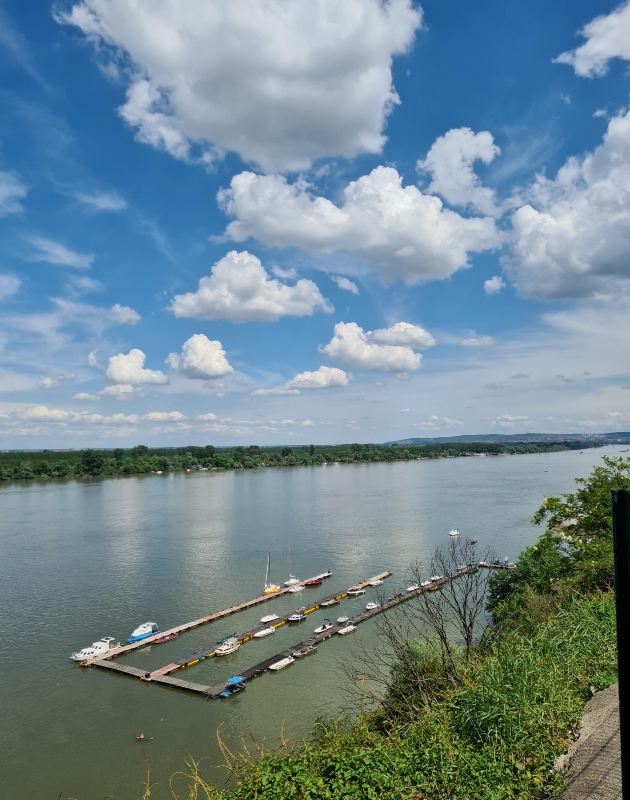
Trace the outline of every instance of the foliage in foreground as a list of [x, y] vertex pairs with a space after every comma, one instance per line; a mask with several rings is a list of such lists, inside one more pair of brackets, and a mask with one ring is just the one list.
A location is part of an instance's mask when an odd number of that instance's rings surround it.
[[[593, 693], [615, 681], [616, 667], [614, 596], [610, 593], [599, 593], [593, 597], [574, 596], [565, 607], [530, 634], [515, 627], [485, 643], [462, 671], [459, 687], [431, 706], [418, 705], [413, 715], [400, 719], [385, 718], [383, 711], [363, 715], [351, 729], [340, 731], [334, 725], [294, 752], [271, 753], [257, 759], [226, 754], [238, 786], [223, 793], [224, 800], [290, 800], [353, 800], [431, 798], [498, 800], [505, 798], [540, 798], [560, 787], [560, 776], [549, 771], [556, 756], [566, 750], [583, 704]], [[180, 777], [187, 789], [179, 796], [214, 798], [220, 793], [202, 777], [196, 765], [190, 763], [191, 773]]]

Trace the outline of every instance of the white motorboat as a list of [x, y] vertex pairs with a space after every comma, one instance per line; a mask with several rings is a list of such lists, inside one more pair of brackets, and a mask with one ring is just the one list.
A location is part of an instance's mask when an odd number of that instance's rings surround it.
[[363, 596], [366, 592], [366, 590], [360, 586], [354, 586], [349, 588], [347, 592], [348, 596], [353, 597]]
[[275, 628], [271, 627], [266, 628], [259, 631], [253, 635], [253, 638], [263, 638], [267, 636], [275, 633]]
[[226, 656], [231, 654], [237, 651], [240, 647], [240, 643], [237, 637], [230, 637], [218, 646], [216, 647], [215, 652], [215, 656]]
[[290, 547], [289, 543], [288, 558], [289, 576], [288, 580], [284, 582], [284, 586], [288, 588], [296, 585], [300, 583], [299, 579], [291, 573], [291, 562]]
[[380, 607], [380, 603], [376, 602], [368, 602], [366, 606], [366, 611], [369, 611], [377, 609]]
[[279, 585], [271, 583], [270, 574], [270, 555], [269, 553], [266, 572], [264, 593], [265, 595], [274, 593], [280, 591], [281, 587]]
[[159, 633], [159, 628], [156, 622], [147, 622], [138, 626], [132, 633], [127, 642], [131, 644], [145, 639]]
[[357, 628], [358, 627], [351, 622], [350, 622], [338, 630], [338, 635], [345, 635], [354, 632]]
[[337, 625], [346, 623], [350, 621], [350, 618], [346, 616], [340, 616], [337, 620]]
[[336, 626], [328, 619], [325, 619], [322, 625], [315, 629], [315, 634], [320, 634]]
[[271, 614], [266, 616], [265, 616], [260, 620], [261, 624], [265, 624], [270, 623], [280, 618], [277, 614]]
[[463, 571], [467, 569], [467, 567], [464, 563], [463, 565], [458, 565], [457, 570], [458, 571]]
[[456, 537], [460, 535], [460, 533], [459, 529], [453, 529], [448, 533], [449, 537]]
[[305, 612], [304, 614], [304, 609], [298, 609], [297, 611], [290, 615], [287, 619], [288, 622], [299, 622], [303, 621], [306, 617]]
[[98, 641], [93, 643], [92, 645], [74, 653], [70, 656], [71, 660], [78, 662], [84, 661], [102, 656], [106, 654], [111, 650], [119, 646], [119, 644], [115, 642], [114, 637], [104, 637]]
[[297, 583], [289, 588], [289, 593], [296, 593], [304, 591], [305, 588], [303, 584], [299, 583]]
[[433, 582], [438, 581], [442, 579], [442, 576], [438, 575], [434, 575], [433, 577], [432, 575], [430, 579], [432, 583]]
[[373, 581], [371, 581], [369, 582], [369, 586], [373, 587], [377, 587], [383, 584], [383, 580], [381, 579], [377, 579]]
[[431, 580], [427, 580], [422, 582], [421, 582], [420, 586], [423, 588], [429, 586], [432, 582]]
[[413, 584], [407, 587], [407, 592], [409, 593], [418, 590], [420, 587], [421, 586], [417, 584]]
[[307, 645], [295, 651], [293, 651], [292, 656], [295, 658], [300, 658], [314, 653], [318, 650], [316, 645]]
[[336, 605], [340, 603], [340, 602], [339, 598], [333, 598], [326, 601], [320, 603], [320, 607], [328, 607]]
[[279, 671], [289, 666], [294, 663], [295, 660], [292, 656], [288, 656], [273, 664], [268, 667], [272, 671]]

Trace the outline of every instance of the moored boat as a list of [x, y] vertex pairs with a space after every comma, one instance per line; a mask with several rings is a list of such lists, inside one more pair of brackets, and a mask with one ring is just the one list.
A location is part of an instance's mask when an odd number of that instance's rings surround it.
[[418, 584], [413, 584], [407, 587], [407, 592], [409, 593], [418, 590], [420, 587], [420, 585]]
[[351, 619], [347, 616], [340, 616], [337, 620], [337, 624], [343, 624], [349, 621]]
[[237, 637], [230, 637], [217, 647], [216, 646], [215, 653], [216, 656], [226, 656], [231, 654], [237, 651], [240, 647], [240, 643]]
[[296, 593], [304, 591], [304, 585], [300, 583], [297, 583], [289, 588], [289, 593]]
[[376, 609], [380, 608], [380, 603], [376, 602], [368, 602], [366, 606], [366, 611], [376, 610]]
[[357, 628], [357, 626], [353, 624], [352, 620], [337, 631], [338, 635], [345, 635], [354, 632]]
[[339, 598], [332, 598], [328, 600], [320, 603], [320, 607], [328, 607], [336, 605], [340, 603], [340, 602]]
[[383, 584], [383, 580], [381, 579], [377, 579], [369, 582], [369, 586], [373, 587], [377, 587]]
[[304, 620], [307, 617], [304, 613], [304, 609], [299, 609], [287, 618], [287, 622], [291, 622], [292, 623], [296, 622], [298, 623]]
[[154, 643], [162, 643], [170, 640], [175, 638], [180, 634], [176, 633], [171, 633], [154, 640]]
[[332, 628], [336, 626], [328, 619], [325, 619], [322, 624], [322, 625], [315, 629], [315, 634], [319, 634], [323, 633]]
[[455, 537], [459, 536], [460, 532], [459, 529], [453, 529], [448, 533], [449, 537]]
[[259, 631], [252, 636], [255, 638], [263, 638], [274, 633], [275, 633], [275, 628], [271, 627], [267, 627], [260, 631]]
[[364, 595], [366, 591], [363, 587], [359, 586], [352, 586], [347, 591], [348, 596], [352, 597], [356, 597]]
[[228, 697], [246, 688], [244, 682], [243, 678], [239, 676], [235, 676], [228, 679], [226, 688], [218, 695], [223, 698]]
[[297, 650], [292, 652], [292, 656], [295, 658], [300, 658], [314, 653], [318, 650], [316, 645], [307, 645]]
[[263, 624], [266, 624], [274, 621], [280, 618], [277, 614], [271, 614], [266, 616], [265, 616], [259, 621]]
[[266, 595], [278, 592], [281, 588], [279, 585], [271, 583], [270, 572], [270, 553], [268, 559], [265, 582], [264, 594]]
[[147, 622], [138, 626], [132, 633], [127, 642], [130, 644], [140, 641], [159, 633], [159, 628], [157, 624], [153, 622]]
[[300, 583], [299, 579], [291, 573], [291, 560], [290, 543], [288, 549], [288, 560], [289, 576], [288, 580], [284, 582], [284, 586], [288, 588], [296, 585]]
[[304, 582], [303, 586], [312, 587], [322, 585], [322, 580], [320, 579], [312, 579]]
[[71, 660], [78, 662], [85, 661], [93, 658], [97, 658], [106, 654], [111, 650], [119, 646], [115, 641], [113, 637], [104, 637], [91, 645], [70, 655]]
[[269, 670], [274, 671], [279, 671], [293, 664], [294, 662], [294, 657], [288, 656], [273, 664], [269, 666]]
[[432, 575], [430, 579], [432, 583], [433, 582], [438, 581], [442, 579], [442, 576], [438, 575], [434, 575], [433, 577]]

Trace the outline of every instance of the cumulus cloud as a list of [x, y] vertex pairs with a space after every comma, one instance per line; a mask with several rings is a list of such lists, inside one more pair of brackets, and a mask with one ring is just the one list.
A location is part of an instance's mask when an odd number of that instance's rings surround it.
[[15, 276], [6, 274], [0, 274], [0, 301], [14, 294], [19, 290], [21, 283], [20, 279]]
[[367, 336], [371, 342], [381, 345], [398, 345], [415, 349], [427, 349], [435, 345], [436, 341], [430, 333], [421, 327], [407, 322], [399, 322], [390, 327], [368, 332]]
[[35, 252], [28, 256], [28, 260], [38, 262], [46, 262], [60, 266], [66, 266], [81, 269], [89, 269], [94, 259], [93, 255], [80, 254], [67, 248], [62, 244], [53, 240], [44, 237], [34, 236], [28, 239], [29, 243], [35, 248]]
[[484, 291], [489, 295], [498, 294], [502, 289], [506, 287], [506, 284], [500, 276], [493, 276], [492, 278], [485, 281], [484, 284]]
[[383, 344], [379, 344], [372, 340], [372, 332], [366, 332], [354, 322], [350, 323], [341, 322], [335, 325], [333, 338], [328, 344], [319, 348], [321, 352], [349, 367], [360, 369], [373, 369], [400, 374], [416, 370], [420, 367], [422, 355], [415, 353], [412, 348], [418, 345], [407, 346]]
[[512, 256], [504, 259], [503, 264], [510, 278], [525, 296], [542, 300], [591, 298], [610, 293], [627, 286], [630, 278], [630, 201], [627, 194], [630, 181], [630, 111], [611, 118], [601, 145], [581, 158], [570, 157], [553, 180], [539, 174], [527, 193], [530, 203], [519, 208], [512, 216]]
[[442, 420], [446, 428], [450, 429], [458, 427], [463, 427], [464, 424], [463, 421], [453, 418], [453, 419], [446, 417], [442, 417]]
[[306, 371], [299, 374], [289, 381], [281, 385], [271, 389], [260, 389], [256, 390], [251, 394], [255, 396], [284, 395], [296, 395], [301, 393], [301, 390], [308, 389], [319, 389], [347, 385], [351, 376], [341, 369], [322, 366], [316, 371]]
[[359, 294], [359, 290], [357, 286], [354, 282], [343, 276], [339, 276], [331, 275], [330, 277], [332, 281], [338, 285], [342, 289], [350, 292], [357, 295]]
[[131, 80], [125, 104], [118, 111], [135, 130], [137, 139], [182, 159], [210, 162], [225, 151], [233, 151], [266, 170], [306, 170], [317, 158], [380, 152], [384, 144], [383, 127], [398, 97], [392, 83], [391, 58], [408, 50], [421, 23], [422, 11], [409, 0], [347, 0], [343, 4], [332, 0], [302, 0], [257, 2], [253, 0], [172, 0], [167, 3], [85, 0], [55, 14], [58, 22], [76, 26]]
[[216, 420], [216, 414], [212, 413], [213, 412], [208, 412], [208, 413], [200, 415], [199, 415], [195, 418], [200, 421], [207, 421]]
[[474, 163], [479, 160], [488, 165], [501, 151], [495, 144], [492, 136], [487, 130], [476, 134], [469, 128], [450, 129], [446, 134], [437, 138], [424, 159], [417, 162], [417, 170], [431, 173], [432, 181], [428, 189], [428, 193], [441, 195], [449, 204], [464, 207], [469, 206], [482, 214], [492, 216], [501, 216], [501, 210], [497, 208], [494, 191], [482, 185], [480, 180], [473, 170]]
[[124, 210], [128, 207], [127, 201], [115, 192], [97, 192], [91, 193], [77, 192], [75, 196], [80, 201], [86, 205], [91, 211], [96, 212], [119, 211]]
[[236, 323], [252, 321], [276, 321], [283, 316], [299, 316], [312, 315], [318, 308], [329, 314], [335, 310], [313, 281], [301, 279], [294, 286], [290, 286], [270, 277], [257, 257], [245, 251], [241, 252], [231, 251], [213, 266], [210, 276], [200, 278], [198, 291], [175, 296], [169, 309], [178, 317], [190, 317], [209, 320], [228, 319]]
[[297, 276], [297, 271], [293, 268], [289, 268], [285, 269], [278, 266], [278, 265], [274, 265], [271, 267], [271, 271], [275, 277], [282, 279], [295, 279]]
[[119, 304], [114, 304], [106, 314], [106, 318], [118, 324], [128, 324], [133, 325], [141, 319], [140, 315], [133, 309], [127, 306], [123, 306]]
[[74, 395], [72, 399], [79, 401], [97, 401], [100, 399], [98, 394], [93, 394], [81, 392]]
[[469, 253], [490, 250], [500, 245], [502, 237], [491, 217], [464, 217], [446, 208], [438, 197], [424, 194], [415, 186], [402, 187], [402, 178], [394, 168], [380, 166], [345, 187], [343, 204], [339, 206], [324, 197], [313, 195], [303, 179], [291, 184], [280, 175], [265, 176], [247, 172], [233, 176], [229, 189], [219, 192], [218, 199], [225, 212], [235, 218], [227, 227], [225, 236], [238, 242], [251, 237], [271, 246], [300, 248], [325, 253], [344, 250], [369, 263], [384, 281], [403, 279], [409, 286], [433, 279], [447, 278], [459, 269], [469, 266]]
[[562, 53], [555, 61], [572, 66], [577, 74], [584, 77], [600, 77], [606, 73], [611, 59], [618, 58], [630, 62], [630, 2], [624, 2], [608, 15], [602, 15], [594, 19], [578, 32], [587, 41], [576, 49]]
[[497, 416], [494, 420], [491, 420], [491, 426], [497, 426], [508, 429], [513, 429], [515, 426], [515, 422], [519, 422], [521, 427], [530, 423], [529, 417], [524, 415], [513, 415], [506, 414]]
[[21, 412], [19, 415], [21, 419], [29, 420], [48, 421], [65, 421], [71, 416], [69, 412], [58, 409], [50, 409], [43, 405], [28, 408]]
[[142, 417], [143, 420], [153, 422], [160, 422], [179, 421], [185, 419], [185, 415], [178, 411], [162, 412], [153, 411], [148, 413]]
[[147, 356], [139, 349], [131, 349], [128, 354], [121, 353], [109, 358], [104, 377], [115, 385], [119, 384], [137, 386], [150, 384], [161, 385], [168, 383], [167, 375], [158, 370], [151, 370], [143, 368]]
[[170, 353], [165, 362], [174, 369], [191, 379], [214, 379], [233, 373], [234, 369], [228, 362], [220, 341], [210, 340], [203, 334], [195, 334], [186, 341], [182, 347], [181, 355], [176, 353]]
[[490, 346], [496, 344], [496, 340], [492, 336], [482, 335], [478, 335], [462, 340], [460, 344], [467, 346], [481, 347], [486, 346]]
[[20, 201], [27, 195], [28, 189], [22, 181], [19, 175], [15, 172], [0, 171], [0, 217], [22, 212], [25, 209]]

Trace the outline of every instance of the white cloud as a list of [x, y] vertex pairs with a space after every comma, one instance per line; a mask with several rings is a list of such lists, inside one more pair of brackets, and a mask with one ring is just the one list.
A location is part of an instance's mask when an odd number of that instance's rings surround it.
[[79, 401], [97, 401], [100, 399], [98, 395], [94, 394], [84, 393], [86, 392], [81, 392], [74, 395], [72, 399]]
[[55, 14], [56, 21], [77, 26], [130, 80], [126, 103], [118, 110], [140, 140], [179, 158], [210, 163], [225, 151], [236, 151], [245, 160], [259, 164], [264, 170], [304, 170], [319, 158], [381, 152], [385, 139], [382, 133], [387, 117], [398, 100], [391, 74], [392, 57], [408, 50], [421, 23], [422, 11], [409, 0], [354, 0], [284, 1], [230, 0], [173, 0], [169, 3], [85, 0]]
[[79, 296], [83, 294], [104, 291], [105, 287], [101, 282], [86, 275], [66, 275], [65, 277], [67, 284], [71, 287], [71, 291], [74, 296]]
[[318, 309], [331, 314], [334, 309], [313, 281], [301, 279], [293, 286], [289, 286], [268, 275], [258, 258], [245, 251], [241, 252], [231, 251], [213, 266], [210, 276], [201, 278], [197, 292], [175, 295], [169, 309], [178, 317], [190, 317], [209, 320], [228, 319], [236, 323], [252, 321], [276, 321], [283, 316], [299, 316], [311, 315]]
[[144, 365], [146, 358], [145, 354], [139, 349], [131, 349], [128, 354], [121, 353], [115, 356], [110, 357], [105, 373], [105, 378], [115, 384], [125, 384], [135, 386], [150, 384], [163, 385], [169, 382], [166, 375], [160, 371], [145, 369]]
[[436, 341], [432, 335], [422, 327], [405, 322], [399, 322], [388, 328], [368, 332], [367, 336], [371, 342], [381, 345], [398, 345], [415, 349], [427, 349], [435, 345]]
[[98, 393], [100, 397], [114, 397], [119, 400], [129, 400], [136, 395], [142, 396], [142, 389], [129, 383], [118, 383], [106, 387]]
[[104, 369], [104, 368], [98, 361], [96, 357], [97, 350], [89, 352], [88, 359], [88, 365], [95, 368]]
[[140, 315], [133, 309], [127, 306], [123, 306], [119, 304], [114, 304], [106, 314], [106, 318], [118, 324], [128, 324], [133, 325], [141, 319]]
[[299, 374], [289, 381], [272, 389], [260, 389], [256, 390], [251, 394], [255, 396], [286, 395], [295, 395], [300, 394], [302, 389], [317, 389], [348, 385], [350, 376], [342, 370], [326, 366], [322, 366], [316, 371], [307, 371]]
[[463, 427], [464, 424], [463, 421], [456, 419], [451, 419], [447, 417], [442, 417], [442, 420], [446, 428], [451, 429], [457, 427]]
[[309, 427], [314, 426], [314, 422], [312, 421], [307, 419], [307, 420], [302, 421], [301, 425], [304, 427]]
[[489, 295], [498, 294], [502, 289], [506, 287], [506, 284], [500, 276], [493, 276], [492, 278], [485, 281], [484, 284], [484, 291]]
[[295, 247], [325, 253], [344, 250], [369, 263], [383, 281], [402, 279], [411, 286], [432, 279], [447, 278], [459, 269], [469, 266], [469, 253], [490, 250], [500, 245], [502, 238], [491, 217], [466, 218], [444, 207], [440, 198], [424, 194], [415, 186], [402, 187], [402, 178], [394, 168], [379, 166], [370, 173], [349, 184], [344, 190], [344, 202], [339, 207], [324, 197], [313, 195], [303, 179], [290, 184], [280, 175], [266, 176], [245, 172], [233, 177], [229, 189], [219, 192], [218, 199], [225, 212], [235, 218], [227, 227], [225, 237], [241, 242], [251, 236], [268, 246]]
[[58, 372], [54, 370], [47, 370], [47, 376], [37, 383], [38, 388], [49, 389], [58, 388], [61, 382], [73, 379], [77, 377], [75, 373], [71, 372], [66, 374]]
[[297, 276], [297, 271], [293, 268], [284, 269], [279, 267], [278, 265], [271, 266], [271, 271], [275, 277], [282, 279], [295, 279]]
[[355, 323], [346, 323], [340, 322], [334, 326], [334, 336], [328, 344], [319, 348], [321, 352], [325, 354], [347, 366], [359, 369], [374, 369], [390, 372], [401, 373], [418, 369], [421, 364], [422, 356], [413, 352], [412, 347], [402, 346], [383, 345], [372, 342], [369, 337], [371, 332], [366, 333]]
[[357, 295], [359, 294], [359, 290], [357, 286], [354, 282], [343, 276], [330, 275], [332, 281], [336, 283], [341, 289], [345, 290]]
[[162, 412], [152, 411], [143, 416], [142, 420], [153, 422], [158, 422], [179, 421], [185, 419], [185, 415], [178, 411]]
[[71, 416], [69, 412], [58, 409], [50, 409], [42, 404], [25, 410], [19, 414], [20, 418], [27, 420], [50, 421], [65, 421]]
[[203, 334], [195, 334], [184, 343], [181, 355], [174, 353], [170, 353], [165, 362], [185, 376], [192, 379], [214, 379], [233, 373], [234, 369], [228, 362], [220, 341], [210, 340]]
[[627, 194], [630, 181], [630, 112], [611, 118], [602, 144], [582, 158], [570, 157], [552, 181], [540, 174], [527, 193], [530, 203], [519, 208], [512, 217], [512, 257], [502, 260], [508, 275], [524, 295], [542, 300], [565, 299], [582, 299], [615, 292], [628, 285], [630, 277], [630, 201]]
[[27, 195], [28, 190], [18, 174], [14, 172], [6, 172], [0, 171], [0, 217], [22, 212], [24, 208], [20, 201]]
[[21, 283], [20, 279], [15, 276], [6, 274], [0, 274], [0, 301], [18, 292]]
[[65, 266], [82, 269], [86, 269], [90, 267], [94, 259], [94, 255], [86, 255], [75, 252], [67, 248], [62, 244], [46, 238], [37, 236], [33, 236], [28, 239], [29, 243], [38, 251], [31, 254], [28, 258], [28, 260], [37, 262], [41, 261], [51, 263], [60, 266]]
[[460, 344], [466, 346], [470, 346], [481, 347], [490, 346], [496, 344], [496, 340], [492, 336], [482, 335], [478, 335], [462, 340]]
[[501, 211], [496, 207], [494, 190], [482, 186], [481, 182], [473, 170], [473, 165], [477, 159], [488, 165], [501, 151], [494, 143], [492, 135], [487, 131], [475, 133], [469, 128], [451, 129], [434, 142], [425, 159], [417, 161], [417, 170], [429, 172], [432, 176], [432, 181], [428, 189], [428, 193], [441, 195], [450, 205], [471, 206], [481, 214], [492, 216], [501, 216]]
[[610, 59], [618, 58], [630, 62], [630, 2], [624, 2], [609, 14], [596, 17], [578, 32], [587, 41], [576, 49], [562, 53], [555, 61], [573, 66], [576, 74], [585, 77], [598, 77], [604, 75], [608, 69]]
[[200, 415], [197, 416], [196, 419], [202, 421], [207, 421], [216, 420], [216, 414], [212, 413], [213, 412], [208, 412], [208, 413]]
[[129, 204], [119, 195], [115, 192], [99, 192], [89, 193], [77, 192], [75, 197], [95, 212], [118, 211], [125, 210]]

